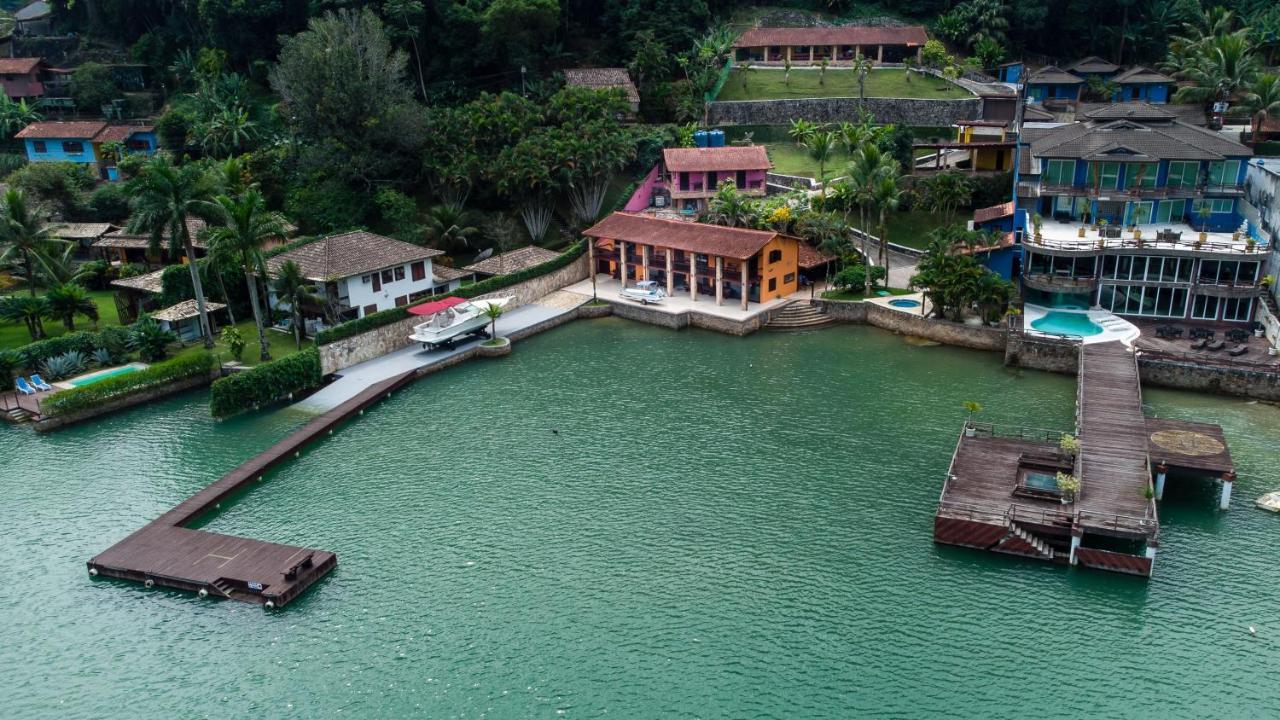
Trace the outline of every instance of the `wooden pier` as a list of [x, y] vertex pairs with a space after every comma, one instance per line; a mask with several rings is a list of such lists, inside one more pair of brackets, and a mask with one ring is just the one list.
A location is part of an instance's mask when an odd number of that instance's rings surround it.
[[[1161, 497], [1168, 474], [1174, 470], [1221, 477], [1224, 485], [1222, 508], [1226, 507], [1234, 474], [1225, 441], [1218, 426], [1144, 417], [1136, 355], [1117, 342], [1080, 345], [1076, 419], [1079, 450], [1061, 447], [1061, 433], [968, 423], [958, 442], [935, 515], [934, 540], [939, 542], [1142, 576], [1151, 576], [1158, 545], [1159, 524], [1156, 501]], [[1073, 498], [1057, 486], [1058, 474], [1075, 476], [1081, 486]]]
[[87, 562], [90, 575], [125, 579], [172, 588], [279, 608], [289, 603], [336, 566], [338, 557], [331, 552], [225, 535], [184, 527], [256, 481], [276, 466], [297, 456], [305, 446], [318, 438], [331, 434], [338, 425], [415, 378], [414, 370], [372, 385], [356, 396], [312, 420], [292, 434], [209, 485]]

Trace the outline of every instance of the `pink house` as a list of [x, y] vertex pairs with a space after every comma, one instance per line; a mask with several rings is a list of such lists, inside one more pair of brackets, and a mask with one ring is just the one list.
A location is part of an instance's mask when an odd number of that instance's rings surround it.
[[11, 99], [16, 100], [24, 98], [38, 98], [44, 94], [44, 88], [41, 78], [41, 73], [47, 68], [41, 58], [0, 58], [0, 85], [3, 85], [5, 94]]
[[731, 182], [744, 194], [752, 196], [764, 196], [766, 192], [766, 173], [772, 167], [764, 146], [669, 148], [664, 150], [663, 160], [648, 176], [626, 207], [627, 212], [641, 212], [650, 207], [658, 209], [670, 208], [688, 215], [696, 215], [706, 209], [708, 199], [713, 198], [724, 183]]

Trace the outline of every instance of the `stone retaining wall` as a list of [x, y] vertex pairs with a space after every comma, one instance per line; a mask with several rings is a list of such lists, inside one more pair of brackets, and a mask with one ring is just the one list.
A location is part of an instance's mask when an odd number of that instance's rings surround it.
[[877, 123], [919, 127], [947, 127], [958, 121], [979, 119], [981, 115], [982, 101], [977, 97], [953, 99], [868, 98], [863, 101], [856, 98], [829, 98], [729, 101], [710, 102], [708, 111], [710, 125], [733, 124], [785, 125], [796, 119], [825, 123], [858, 120], [861, 108], [872, 114]]
[[[403, 320], [319, 347], [322, 374], [328, 375], [346, 368], [396, 351], [412, 344], [409, 338], [415, 325], [422, 321], [420, 317], [412, 316]], [[506, 308], [513, 309], [532, 302], [550, 293], [587, 278], [587, 258], [585, 254], [568, 265], [555, 271], [482, 296], [476, 299], [510, 296], [514, 298]]]
[[1151, 385], [1216, 394], [1244, 397], [1263, 400], [1280, 401], [1280, 373], [1240, 367], [1201, 365], [1149, 355], [1139, 355], [1138, 363], [1141, 381], [1145, 385]]
[[690, 311], [674, 314], [636, 304], [610, 300], [604, 300], [611, 305], [613, 315], [638, 322], [676, 330], [692, 326], [736, 336], [744, 336], [758, 331], [763, 325], [770, 313], [763, 313], [741, 321]]
[[69, 413], [62, 413], [45, 417], [32, 425], [37, 432], [46, 432], [163, 398], [192, 389], [208, 385], [221, 374], [221, 370], [216, 370], [208, 376], [200, 376], [188, 378], [165, 385], [151, 388], [118, 398], [95, 407]]
[[1005, 350], [1004, 365], [1012, 367], [1018, 367], [1072, 375], [1078, 374], [1079, 352], [1079, 345], [1070, 341], [1027, 336], [1017, 333], [1011, 333]]
[[895, 333], [919, 337], [941, 343], [988, 351], [1005, 351], [1007, 333], [1002, 327], [974, 326], [903, 312], [875, 303], [859, 301], [815, 300], [815, 304], [831, 317], [846, 322], [869, 324]]

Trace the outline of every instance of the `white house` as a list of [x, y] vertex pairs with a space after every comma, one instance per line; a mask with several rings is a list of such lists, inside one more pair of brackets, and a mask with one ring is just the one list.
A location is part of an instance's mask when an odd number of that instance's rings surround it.
[[[343, 319], [351, 319], [394, 307], [408, 304], [421, 298], [457, 289], [466, 273], [434, 264], [431, 258], [443, 254], [440, 250], [420, 246], [364, 231], [355, 231], [319, 239], [271, 258], [268, 262], [268, 271], [274, 278], [285, 261], [296, 262], [305, 277], [314, 284], [328, 307], [323, 309]], [[273, 308], [277, 302], [273, 294], [271, 300]]]

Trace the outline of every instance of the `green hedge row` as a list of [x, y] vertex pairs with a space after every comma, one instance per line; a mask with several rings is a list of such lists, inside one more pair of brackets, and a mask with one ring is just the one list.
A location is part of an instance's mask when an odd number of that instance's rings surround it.
[[36, 370], [44, 360], [71, 351], [77, 351], [89, 356], [95, 349], [106, 347], [116, 354], [122, 353], [126, 349], [129, 338], [129, 327], [107, 326], [100, 331], [76, 331], [59, 336], [33, 342], [17, 348], [13, 352], [18, 356], [20, 367]]
[[322, 380], [319, 352], [314, 347], [303, 351], [215, 380], [211, 388], [210, 409], [213, 416], [224, 417], [272, 403], [289, 394], [318, 387]]
[[203, 375], [207, 376], [220, 364], [213, 354], [205, 352], [186, 356], [159, 363], [142, 370], [105, 379], [92, 384], [55, 393], [41, 403], [42, 412], [51, 415], [75, 412], [99, 406], [110, 401], [167, 384]]
[[[472, 298], [499, 290], [549, 273], [567, 266], [583, 254], [586, 248], [585, 241], [579, 240], [554, 259], [517, 272], [493, 277], [446, 294], [432, 296], [432, 300], [448, 297]], [[408, 306], [402, 306], [374, 313], [324, 330], [317, 334], [315, 341], [317, 346], [326, 345], [394, 323], [409, 317]]]

